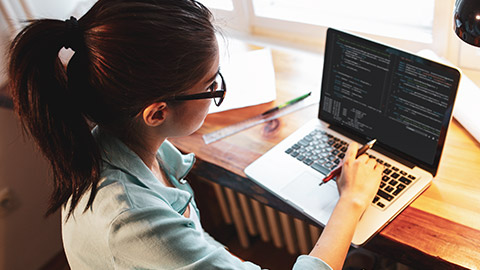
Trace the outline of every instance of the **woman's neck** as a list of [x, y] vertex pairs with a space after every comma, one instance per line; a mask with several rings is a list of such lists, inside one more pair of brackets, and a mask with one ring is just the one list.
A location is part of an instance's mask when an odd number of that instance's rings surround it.
[[165, 139], [157, 138], [150, 138], [150, 139], [145, 136], [141, 140], [129, 142], [126, 142], [127, 146], [139, 156], [148, 168], [152, 169], [156, 167], [158, 163], [156, 156], [158, 149], [161, 145]]
[[162, 183], [166, 186], [173, 187], [173, 186], [166, 176], [157, 159], [157, 150], [166, 139], [156, 139], [154, 140], [143, 140], [142, 143], [127, 143], [128, 147], [137, 154], [144, 163], [151, 171], [154, 176]]

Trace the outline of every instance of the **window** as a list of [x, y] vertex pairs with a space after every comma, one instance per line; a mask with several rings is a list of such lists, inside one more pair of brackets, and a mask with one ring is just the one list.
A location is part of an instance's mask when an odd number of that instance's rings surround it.
[[234, 7], [233, 6], [233, 2], [230, 0], [203, 0], [199, 2], [201, 2], [205, 5], [209, 7], [209, 8], [221, 10], [233, 11]]
[[[424, 49], [430, 49], [443, 56], [456, 54], [448, 51], [451, 44], [457, 42], [451, 36], [453, 7], [455, 0], [405, 0], [401, 1], [387, 0], [277, 0], [200, 0], [214, 11], [215, 16], [221, 27], [232, 30], [233, 33], [294, 43], [300, 41], [321, 51], [324, 43], [326, 27], [332, 27], [354, 32], [397, 47], [414, 52]], [[458, 48], [458, 44], [454, 44], [453, 49]]]
[[253, 0], [253, 6], [256, 17], [290, 21], [322, 26], [330, 26], [343, 29], [376, 34], [398, 38], [415, 40], [422, 42], [431, 42], [432, 27], [434, 8], [434, 0], [407, 0], [399, 1], [377, 0], [362, 1], [354, 0], [338, 0], [334, 1], [326, 0]]

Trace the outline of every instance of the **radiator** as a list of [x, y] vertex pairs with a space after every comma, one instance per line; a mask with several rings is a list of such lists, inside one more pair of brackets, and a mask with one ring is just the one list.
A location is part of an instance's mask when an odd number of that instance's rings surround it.
[[289, 216], [266, 205], [260, 203], [228, 188], [212, 183], [221, 211], [225, 223], [229, 224], [233, 224], [237, 232], [241, 246], [245, 248], [249, 248], [251, 236], [258, 236], [264, 242], [272, 242], [275, 247], [280, 248], [285, 248], [291, 255], [308, 254], [317, 241], [321, 233], [321, 229], [295, 218]]

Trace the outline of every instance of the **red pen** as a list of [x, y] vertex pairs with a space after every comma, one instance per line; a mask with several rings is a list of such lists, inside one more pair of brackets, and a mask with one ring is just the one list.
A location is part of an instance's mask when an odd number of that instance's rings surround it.
[[[322, 181], [320, 184], [321, 185], [328, 182], [330, 180], [340, 175], [342, 170], [342, 165], [340, 165], [329, 173]], [[365, 153], [366, 153], [367, 150], [371, 149], [376, 141], [376, 139], [373, 139], [361, 147], [358, 151], [356, 157], [357, 158]]]

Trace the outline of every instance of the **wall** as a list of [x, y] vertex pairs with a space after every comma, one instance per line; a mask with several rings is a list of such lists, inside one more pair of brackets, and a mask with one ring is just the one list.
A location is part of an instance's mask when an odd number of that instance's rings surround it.
[[0, 87], [6, 83], [5, 65], [6, 61], [6, 56], [8, 44], [10, 39], [10, 35], [6, 20], [3, 16], [0, 16], [0, 69]]
[[16, 117], [12, 110], [0, 108], [0, 122], [1, 126], [0, 137], [0, 193], [7, 188], [10, 190], [10, 205], [14, 209], [6, 213], [2, 211], [0, 218], [0, 270], [31, 269], [37, 269], [43, 265], [62, 249], [59, 212], [48, 218], [43, 218], [51, 188], [49, 171], [47, 162], [36, 150], [32, 141], [24, 138]]

